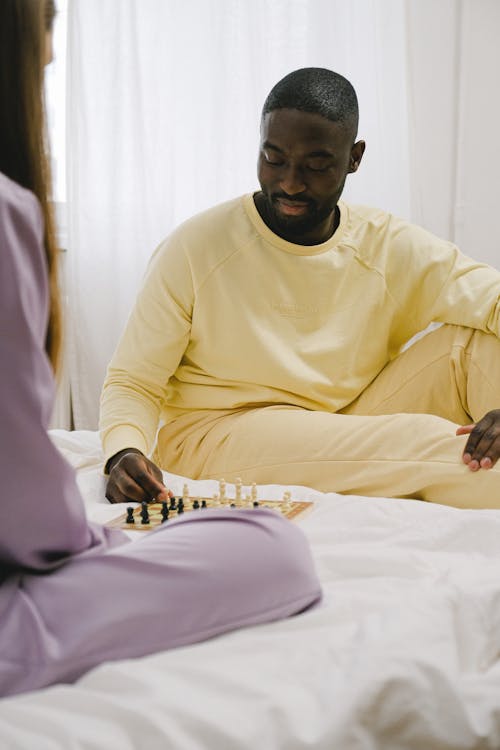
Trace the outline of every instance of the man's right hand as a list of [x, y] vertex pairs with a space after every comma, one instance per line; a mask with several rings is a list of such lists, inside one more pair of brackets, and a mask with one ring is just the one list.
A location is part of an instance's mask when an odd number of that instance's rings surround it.
[[108, 462], [109, 477], [106, 489], [106, 497], [110, 503], [157, 501], [168, 500], [169, 492], [163, 483], [163, 478], [161, 470], [138, 450], [133, 448], [127, 448], [114, 455]]

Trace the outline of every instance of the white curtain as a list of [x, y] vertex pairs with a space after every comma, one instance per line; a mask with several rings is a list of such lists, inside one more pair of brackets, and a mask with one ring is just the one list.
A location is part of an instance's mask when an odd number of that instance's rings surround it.
[[499, 157], [488, 144], [499, 120], [498, 104], [489, 101], [498, 67], [497, 39], [500, 22], [500, 4], [493, 0], [197, 0], [70, 0], [68, 20], [68, 125], [67, 129], [68, 249], [68, 293], [71, 316], [68, 340], [68, 365], [75, 428], [96, 429], [99, 397], [105, 370], [130, 311], [147, 262], [155, 246], [181, 221], [206, 207], [258, 187], [255, 173], [260, 111], [267, 92], [286, 73], [303, 66], [325, 66], [346, 75], [357, 89], [361, 112], [359, 136], [368, 142], [361, 170], [347, 180], [346, 199], [376, 205], [424, 225], [441, 235], [461, 241], [464, 251], [495, 264], [497, 246], [493, 226], [493, 182]]
[[500, 99], [498, 95], [498, 78], [500, 70], [500, 1], [491, 0], [407, 0], [408, 93], [410, 120], [412, 220], [457, 243], [464, 253], [500, 268], [500, 245], [495, 217], [498, 211], [500, 152], [496, 136], [500, 129]]

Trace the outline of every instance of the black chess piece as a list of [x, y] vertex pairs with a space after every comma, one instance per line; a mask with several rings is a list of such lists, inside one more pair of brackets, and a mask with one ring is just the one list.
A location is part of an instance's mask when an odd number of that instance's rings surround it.
[[198, 499], [195, 499], [192, 505], [193, 509], [199, 509], [200, 505]]
[[150, 523], [148, 504], [145, 500], [141, 504], [141, 524], [146, 525]]
[[259, 506], [259, 502], [257, 501], [253, 501], [253, 507], [257, 507]]
[[170, 499], [170, 510], [176, 510], [176, 497], [174, 496], [173, 495]]
[[206, 509], [207, 507], [207, 503], [205, 499], [203, 499], [201, 503], [201, 507], [202, 509]]
[[132, 507], [127, 507], [127, 512], [126, 523], [129, 524], [135, 524], [134, 512], [134, 508]]
[[168, 505], [166, 501], [162, 501], [161, 516], [162, 521], [161, 522], [163, 523], [167, 521], [169, 517], [169, 509]]

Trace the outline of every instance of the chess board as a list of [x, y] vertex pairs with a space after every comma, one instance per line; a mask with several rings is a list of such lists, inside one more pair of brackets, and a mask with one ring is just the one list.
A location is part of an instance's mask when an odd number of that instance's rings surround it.
[[[280, 501], [260, 499], [258, 500], [229, 498], [219, 499], [199, 497], [183, 497], [182, 513], [194, 512], [203, 513], [205, 509], [230, 509], [237, 508], [241, 509], [266, 508], [276, 511], [291, 520], [295, 520], [312, 508], [313, 503], [304, 501], [294, 501], [287, 497]], [[144, 509], [142, 505], [127, 507], [127, 512], [109, 522], [108, 526], [116, 527], [126, 530], [148, 531], [178, 516], [178, 504], [179, 498], [175, 498], [175, 508], [171, 501], [165, 504], [169, 507], [168, 519], [164, 521], [162, 517], [163, 503], [147, 503], [147, 521], [145, 522], [142, 516]]]

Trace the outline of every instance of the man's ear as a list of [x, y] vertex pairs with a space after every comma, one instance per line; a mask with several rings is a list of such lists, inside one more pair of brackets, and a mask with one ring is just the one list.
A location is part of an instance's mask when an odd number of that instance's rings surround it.
[[361, 162], [365, 149], [366, 145], [364, 141], [360, 140], [355, 143], [352, 148], [351, 151], [349, 166], [349, 172], [352, 173], [356, 172]]

